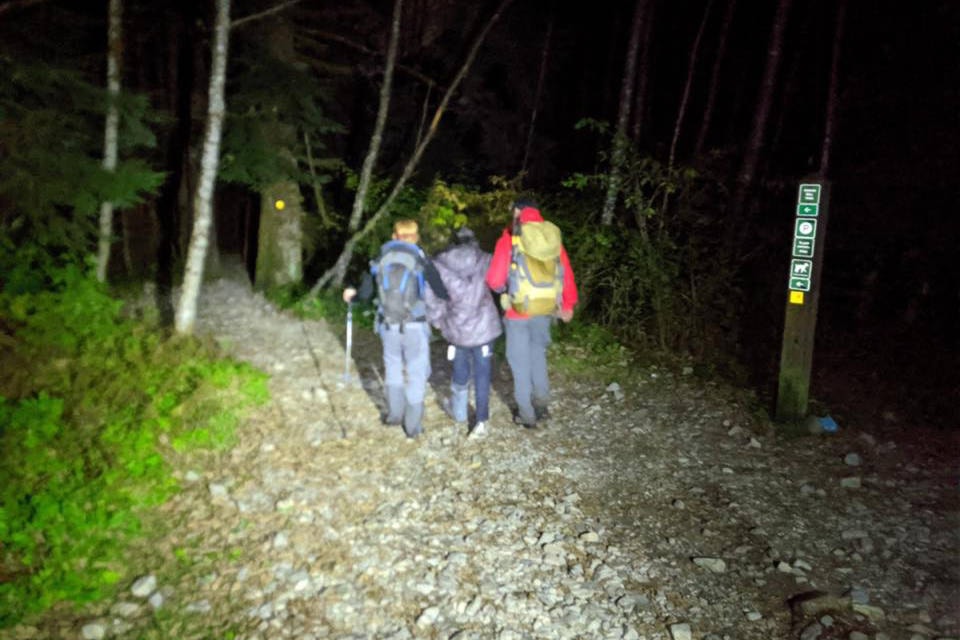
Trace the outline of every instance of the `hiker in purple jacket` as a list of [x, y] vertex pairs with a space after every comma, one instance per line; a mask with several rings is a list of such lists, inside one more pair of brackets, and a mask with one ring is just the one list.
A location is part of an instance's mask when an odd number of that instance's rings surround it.
[[502, 333], [500, 314], [484, 278], [492, 256], [479, 248], [474, 232], [463, 226], [456, 234], [454, 244], [432, 258], [450, 298], [442, 301], [428, 291], [426, 298], [429, 322], [440, 331], [449, 344], [448, 359], [452, 361], [453, 372], [450, 398], [443, 402], [444, 408], [456, 422], [463, 423], [468, 419], [469, 383], [472, 367], [476, 410], [476, 422], [469, 434], [478, 436], [485, 433], [489, 414], [489, 402], [493, 356], [493, 343]]

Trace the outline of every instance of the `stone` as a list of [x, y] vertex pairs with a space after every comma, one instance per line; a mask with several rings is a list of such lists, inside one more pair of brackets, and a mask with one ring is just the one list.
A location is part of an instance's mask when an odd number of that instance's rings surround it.
[[692, 640], [693, 638], [691, 627], [688, 623], [677, 623], [669, 626], [669, 630], [671, 635], [671, 640]]
[[156, 590], [157, 586], [157, 578], [153, 575], [145, 575], [135, 580], [131, 588], [131, 592], [134, 596], [142, 599], [146, 598]]

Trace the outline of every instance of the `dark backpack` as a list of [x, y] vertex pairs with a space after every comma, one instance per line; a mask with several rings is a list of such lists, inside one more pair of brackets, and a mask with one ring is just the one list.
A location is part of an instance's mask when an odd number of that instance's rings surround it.
[[371, 272], [376, 279], [381, 320], [388, 324], [401, 324], [405, 322], [425, 320], [426, 310], [423, 300], [424, 280], [423, 270], [425, 255], [416, 245], [398, 240], [387, 242], [382, 248], [378, 260], [371, 263]]

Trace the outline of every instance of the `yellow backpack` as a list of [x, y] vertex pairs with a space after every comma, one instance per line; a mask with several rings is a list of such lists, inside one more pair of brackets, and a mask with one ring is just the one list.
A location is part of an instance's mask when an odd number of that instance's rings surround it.
[[552, 223], [544, 221], [521, 223], [519, 233], [512, 234], [512, 257], [508, 281], [508, 290], [510, 305], [516, 312], [528, 315], [551, 315], [560, 307], [563, 287], [563, 269], [560, 257], [562, 245], [562, 239], [560, 229]]

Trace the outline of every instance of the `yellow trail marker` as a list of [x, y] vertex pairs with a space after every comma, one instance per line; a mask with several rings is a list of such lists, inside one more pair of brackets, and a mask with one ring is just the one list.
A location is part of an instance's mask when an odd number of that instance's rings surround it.
[[281, 199], [277, 199], [274, 204], [275, 208], [279, 211], [282, 211], [285, 207], [285, 202]]

